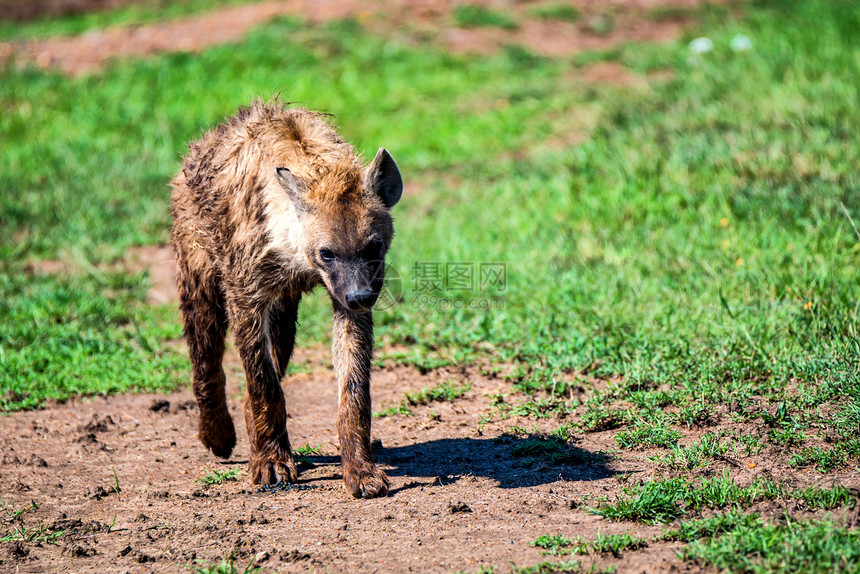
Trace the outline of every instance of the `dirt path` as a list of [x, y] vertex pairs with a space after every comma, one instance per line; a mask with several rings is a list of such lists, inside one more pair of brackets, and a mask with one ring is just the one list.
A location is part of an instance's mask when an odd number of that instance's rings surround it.
[[[502, 380], [484, 377], [476, 372], [420, 374], [408, 368], [390, 368], [374, 373], [374, 408], [446, 376], [471, 380], [474, 388], [459, 401], [418, 408], [412, 417], [383, 417], [374, 422], [374, 437], [382, 442], [375, 455], [392, 479], [392, 495], [382, 500], [354, 501], [342, 487], [334, 426], [337, 394], [319, 352], [298, 356], [313, 363], [313, 372], [293, 376], [286, 388], [291, 414], [289, 425], [293, 445], [321, 445], [322, 454], [301, 470], [302, 490], [263, 492], [247, 483], [247, 478], [206, 487], [196, 482], [205, 470], [244, 467], [248, 444], [243, 431], [234, 458], [225, 464], [206, 453], [196, 439], [196, 407], [189, 391], [166, 396], [139, 394], [76, 401], [39, 411], [19, 413], [0, 419], [5, 443], [0, 498], [12, 508], [24, 508], [32, 501], [40, 507], [21, 515], [24, 526], [70, 531], [55, 544], [29, 542], [0, 544], [0, 569], [11, 572], [127, 570], [131, 572], [184, 570], [197, 559], [218, 561], [232, 553], [243, 563], [255, 558], [266, 568], [279, 571], [313, 570], [379, 572], [476, 570], [480, 564], [537, 563], [542, 553], [528, 544], [542, 534], [574, 531], [592, 535], [598, 531], [624, 531], [624, 525], [611, 525], [582, 510], [570, 510], [584, 495], [616, 491], [616, 473], [635, 469], [598, 462], [534, 468], [517, 463], [510, 454], [518, 439], [494, 440], [518, 420], [478, 425], [488, 403], [485, 394], [503, 389]], [[230, 406], [237, 424], [241, 423], [237, 356], [229, 355]], [[636, 558], [636, 566], [677, 564], [668, 543]], [[596, 452], [607, 447], [597, 436], [579, 445], [583, 452]]]
[[459, 3], [452, 0], [385, 0], [372, 2], [361, 0], [267, 0], [262, 2], [223, 8], [189, 18], [140, 26], [124, 26], [92, 31], [79, 36], [0, 43], [0, 62], [13, 57], [22, 63], [33, 63], [43, 68], [57, 68], [70, 75], [82, 75], [100, 70], [110, 61], [117, 58], [142, 57], [166, 51], [198, 51], [213, 45], [238, 41], [252, 28], [280, 15], [300, 16], [314, 22], [353, 17], [374, 32], [390, 34], [392, 30], [429, 34], [435, 43], [457, 52], [488, 53], [510, 44], [522, 45], [539, 54], [558, 56], [569, 55], [580, 51], [606, 49], [624, 42], [666, 41], [677, 37], [687, 20], [682, 13], [666, 18], [657, 19], [646, 17], [654, 9], [667, 7], [693, 8], [705, 4], [706, 0], [616, 0], [609, 2], [594, 0], [578, 0], [574, 3], [581, 15], [575, 22], [536, 19], [529, 11], [529, 5], [499, 0], [483, 0], [473, 3], [490, 5], [514, 13], [521, 24], [517, 29], [479, 28], [463, 29], [453, 25], [452, 10]]

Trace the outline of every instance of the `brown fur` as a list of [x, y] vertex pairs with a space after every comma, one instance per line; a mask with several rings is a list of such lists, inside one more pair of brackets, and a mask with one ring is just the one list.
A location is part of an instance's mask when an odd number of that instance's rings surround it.
[[287, 433], [285, 400], [280, 384], [293, 350], [298, 307], [302, 294], [321, 284], [331, 293], [334, 311], [334, 362], [339, 391], [338, 429], [346, 488], [355, 496], [371, 497], [388, 493], [388, 478], [374, 465], [370, 448], [370, 369], [373, 345], [373, 322], [369, 310], [381, 287], [384, 257], [394, 233], [389, 210], [399, 198], [403, 185], [395, 163], [383, 149], [366, 171], [354, 149], [316, 112], [257, 101], [191, 144], [181, 172], [173, 180], [172, 241], [176, 254], [180, 307], [193, 370], [193, 387], [200, 409], [199, 440], [217, 456], [229, 457], [237, 439], [226, 404], [222, 359], [228, 322], [246, 371], [245, 420], [251, 447], [249, 467], [252, 482], [270, 484], [280, 480], [296, 482], [297, 472]]

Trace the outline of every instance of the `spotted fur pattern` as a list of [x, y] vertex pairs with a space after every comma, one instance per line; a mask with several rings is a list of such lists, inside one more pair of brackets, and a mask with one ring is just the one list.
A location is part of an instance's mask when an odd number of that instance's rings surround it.
[[[172, 243], [176, 253], [180, 309], [193, 370], [193, 387], [200, 411], [199, 438], [216, 456], [229, 457], [237, 437], [226, 403], [222, 357], [229, 324], [248, 379], [243, 411], [251, 447], [249, 467], [252, 483], [296, 482], [298, 475], [287, 432], [285, 398], [280, 384], [293, 351], [299, 302], [303, 294], [322, 284], [330, 293], [333, 305], [335, 378], [339, 389], [338, 430], [346, 489], [355, 496], [372, 497], [388, 493], [388, 477], [374, 465], [370, 445], [370, 370], [373, 346], [373, 321], [369, 308], [380, 290], [384, 257], [394, 234], [389, 211], [403, 191], [398, 169], [384, 149], [366, 169], [354, 149], [339, 136], [323, 115], [304, 109], [256, 101], [190, 145], [182, 170], [172, 181]], [[354, 303], [354, 293], [365, 294], [362, 305]]]

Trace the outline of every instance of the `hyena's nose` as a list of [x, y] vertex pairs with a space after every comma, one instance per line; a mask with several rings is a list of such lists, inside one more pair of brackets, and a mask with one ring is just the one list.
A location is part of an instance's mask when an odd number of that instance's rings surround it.
[[376, 302], [377, 294], [370, 289], [361, 289], [348, 292], [346, 296], [346, 300], [347, 304], [351, 310], [356, 310], [369, 309]]

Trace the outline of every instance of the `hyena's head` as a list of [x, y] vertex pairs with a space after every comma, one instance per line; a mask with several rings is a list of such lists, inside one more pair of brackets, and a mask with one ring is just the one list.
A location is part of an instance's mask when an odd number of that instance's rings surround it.
[[310, 184], [283, 167], [275, 169], [278, 181], [291, 198], [296, 209], [300, 228], [298, 242], [307, 265], [316, 270], [337, 305], [352, 312], [369, 311], [375, 303], [383, 286], [384, 276], [384, 259], [394, 234], [390, 210], [400, 199], [403, 187], [401, 176], [394, 160], [385, 149], [380, 149], [372, 163], [365, 171], [355, 165], [335, 166]]

